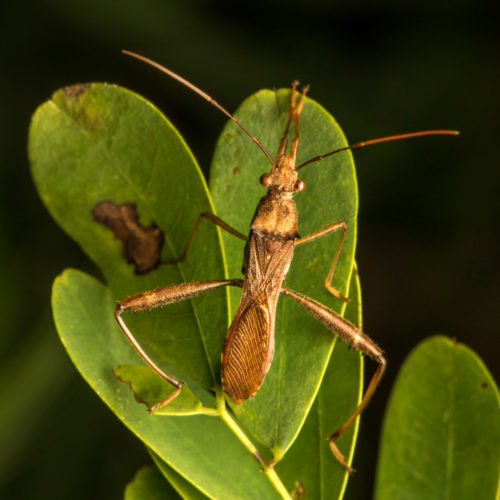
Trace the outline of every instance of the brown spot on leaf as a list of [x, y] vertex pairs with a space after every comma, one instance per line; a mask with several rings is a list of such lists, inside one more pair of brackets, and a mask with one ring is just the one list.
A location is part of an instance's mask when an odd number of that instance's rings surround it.
[[234, 176], [234, 175], [238, 175], [242, 172], [241, 171], [239, 167], [235, 167], [231, 170], [231, 174]]
[[95, 221], [111, 229], [115, 237], [122, 241], [123, 247], [123, 256], [127, 262], [134, 265], [136, 274], [145, 274], [158, 267], [161, 262], [161, 253], [164, 242], [164, 233], [154, 224], [146, 228], [140, 224], [138, 215], [135, 204], [131, 203], [116, 204], [111, 201], [103, 201], [96, 204], [92, 210], [92, 214]]
[[488, 387], [488, 383], [486, 382], [482, 382], [480, 385], [481, 388], [484, 389]]
[[90, 88], [90, 84], [89, 83], [86, 83], [82, 84], [76, 84], [69, 86], [63, 87], [62, 89], [63, 93], [69, 97], [77, 98], [78, 97], [82, 94], [88, 89]]

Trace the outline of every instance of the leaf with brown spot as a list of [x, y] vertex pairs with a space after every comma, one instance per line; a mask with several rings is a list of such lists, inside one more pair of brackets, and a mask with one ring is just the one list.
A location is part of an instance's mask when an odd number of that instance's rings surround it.
[[[82, 374], [117, 415], [150, 447], [184, 477], [214, 498], [277, 498], [277, 494], [253, 458], [220, 419], [202, 416], [150, 418], [128, 389], [111, 375], [115, 365], [137, 362], [137, 356], [115, 324], [112, 312], [115, 299], [167, 284], [226, 277], [217, 230], [211, 225], [202, 223], [185, 262], [175, 266], [161, 266], [146, 275], [137, 276], [121, 256], [121, 249], [110, 233], [94, 222], [89, 214], [95, 204], [112, 198], [116, 204], [134, 202], [144, 228], [155, 222], [165, 234], [164, 260], [179, 257], [198, 214], [214, 210], [196, 164], [183, 141], [154, 107], [136, 95], [115, 86], [92, 84], [75, 98], [60, 90], [34, 114], [30, 135], [29, 153], [36, 185], [51, 214], [100, 267], [109, 289], [86, 275], [72, 270], [62, 274], [55, 283], [53, 297], [54, 316], [63, 342]], [[317, 393], [333, 347], [333, 335], [293, 303], [283, 297], [278, 308], [275, 360], [257, 396], [233, 409], [265, 457], [284, 455], [298, 434]], [[195, 387], [208, 395], [220, 385], [220, 355], [228, 325], [226, 293], [221, 290], [147, 314], [127, 315], [127, 322], [143, 346], [169, 373], [183, 378], [198, 397]], [[344, 219], [349, 227], [333, 285], [345, 290], [352, 272], [357, 201], [354, 171], [350, 153], [326, 161], [318, 168], [303, 169], [308, 188], [298, 196], [300, 231], [304, 235], [333, 220]], [[220, 216], [245, 233], [263, 190], [257, 179], [268, 165], [261, 151], [232, 124], [227, 126], [217, 146], [211, 181], [218, 200]], [[322, 286], [339, 234], [297, 248], [286, 285], [332, 306], [343, 307]], [[256, 133], [268, 149], [276, 148], [288, 114], [289, 90], [259, 92], [244, 102], [237, 114]], [[302, 116], [300, 153], [304, 159], [346, 143], [336, 123], [319, 105], [308, 99]], [[359, 386], [351, 372], [339, 374], [337, 384], [351, 396], [335, 401], [335, 416], [353, 409], [352, 399], [358, 398]], [[244, 244], [233, 237], [225, 238], [231, 278], [240, 278]], [[314, 258], [319, 260], [315, 274], [303, 272]], [[324, 465], [329, 474], [334, 466], [342, 476], [346, 472], [338, 465]], [[345, 450], [352, 446], [353, 434], [345, 435]], [[286, 482], [290, 492], [295, 486], [295, 476]], [[307, 453], [316, 456], [317, 448], [306, 446]], [[338, 496], [343, 487], [339, 482], [332, 494]], [[237, 302], [238, 290], [230, 299]], [[234, 167], [242, 170], [234, 176]], [[304, 483], [307, 493], [312, 488]]]

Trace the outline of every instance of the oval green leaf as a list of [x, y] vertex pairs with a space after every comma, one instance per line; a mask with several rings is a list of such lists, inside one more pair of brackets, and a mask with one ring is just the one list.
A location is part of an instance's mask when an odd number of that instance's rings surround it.
[[[163, 265], [145, 274], [136, 275], [134, 266], [125, 261], [123, 244], [108, 227], [94, 220], [93, 211], [100, 202], [111, 202], [116, 206], [134, 203], [139, 225], [147, 229], [154, 223], [164, 234], [164, 243], [161, 259], [171, 259], [180, 255], [199, 214], [212, 209], [208, 191], [199, 167], [180, 135], [156, 108], [138, 95], [114, 85], [89, 84], [68, 87], [55, 92], [51, 100], [39, 107], [33, 117], [29, 137], [29, 154], [33, 176], [41, 198], [56, 221], [83, 249], [100, 268], [115, 299], [122, 299], [131, 294], [161, 286], [185, 281], [221, 278], [225, 274], [218, 234], [212, 224], [202, 224], [186, 261], [178, 265]], [[193, 300], [174, 304], [162, 310], [123, 316], [143, 347], [166, 371], [185, 379], [194, 381], [206, 388], [214, 388], [219, 382], [220, 350], [224, 338], [227, 321], [226, 296], [222, 289]]]
[[493, 378], [476, 354], [464, 345], [442, 336], [436, 336], [424, 341], [412, 351], [401, 369], [392, 392], [384, 421], [377, 473], [375, 499], [382, 500], [398, 498], [410, 499], [491, 499], [498, 498], [500, 462], [500, 397]]
[[[334, 335], [292, 301], [282, 297], [279, 301], [276, 318], [276, 332], [274, 360], [262, 386], [254, 398], [232, 408], [239, 420], [256, 440], [272, 451], [274, 458], [278, 459], [282, 457], [297, 435], [315, 398], [334, 345]], [[300, 170], [300, 177], [305, 181], [306, 189], [295, 197], [298, 209], [300, 235], [305, 236], [333, 222], [342, 220], [347, 223], [348, 229], [332, 284], [343, 293], [347, 292], [352, 271], [356, 236], [357, 190], [353, 161], [349, 151], [307, 166]], [[229, 121], [218, 141], [211, 169], [210, 189], [219, 217], [246, 235], [254, 212], [260, 199], [266, 192], [259, 182], [259, 177], [271, 167], [264, 155], [241, 130]], [[337, 232], [296, 248], [295, 255], [284, 286], [307, 295], [341, 313], [345, 305], [329, 293], [323, 286], [341, 233]], [[245, 127], [258, 137], [271, 156], [275, 155], [287, 120], [290, 103], [290, 90], [282, 89], [277, 91], [263, 90], [246, 99], [234, 115]], [[318, 104], [307, 98], [300, 119], [300, 143], [297, 164], [346, 145], [345, 137], [335, 120]], [[230, 279], [241, 277], [244, 242], [222, 231]], [[232, 311], [237, 307], [240, 290], [230, 290]]]

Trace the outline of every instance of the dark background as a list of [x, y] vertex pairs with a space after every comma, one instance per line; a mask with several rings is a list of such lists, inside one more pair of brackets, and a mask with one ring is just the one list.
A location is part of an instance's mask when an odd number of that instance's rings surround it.
[[459, 0], [441, 8], [437, 2], [382, 2], [375, 8], [371, 2], [279, 1], [232, 3], [209, 1], [101, 1], [21, 0], [0, 6], [1, 73], [0, 186], [0, 498], [120, 498], [126, 481], [149, 459], [141, 444], [127, 431], [79, 377], [59, 343], [50, 316], [50, 289], [53, 278], [67, 266], [95, 271], [76, 245], [59, 230], [40, 202], [30, 177], [26, 155], [26, 138], [31, 113], [59, 87], [79, 82], [106, 81], [129, 87], [156, 103], [179, 127], [206, 173], [215, 141], [226, 119], [193, 94], [138, 62], [121, 55], [120, 48], [134, 50], [166, 64], [207, 91], [232, 111], [245, 97], [261, 88], [286, 86], [295, 78], [311, 85], [310, 95], [335, 116], [352, 142], [390, 134], [430, 128], [458, 128], [461, 137], [431, 137], [376, 146], [355, 152], [360, 188], [359, 244], [357, 253], [363, 289], [365, 329], [387, 351], [389, 370], [363, 419], [355, 462], [358, 472], [348, 486], [347, 498], [371, 498], [380, 426], [389, 391], [403, 359], [417, 342], [437, 333], [447, 334], [475, 350], [498, 378], [498, 307], [500, 296], [498, 264], [498, 136], [499, 40], [493, 2]]

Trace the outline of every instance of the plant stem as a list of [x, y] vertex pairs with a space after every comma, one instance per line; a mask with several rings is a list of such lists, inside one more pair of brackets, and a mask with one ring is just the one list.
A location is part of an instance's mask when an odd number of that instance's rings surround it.
[[262, 472], [266, 475], [273, 486], [283, 499], [291, 500], [291, 497], [281, 480], [274, 469], [268, 466], [261, 456], [258, 450], [231, 416], [226, 407], [224, 396], [222, 393], [217, 395], [217, 409], [221, 418], [230, 429], [245, 447], [257, 460], [260, 463]]

